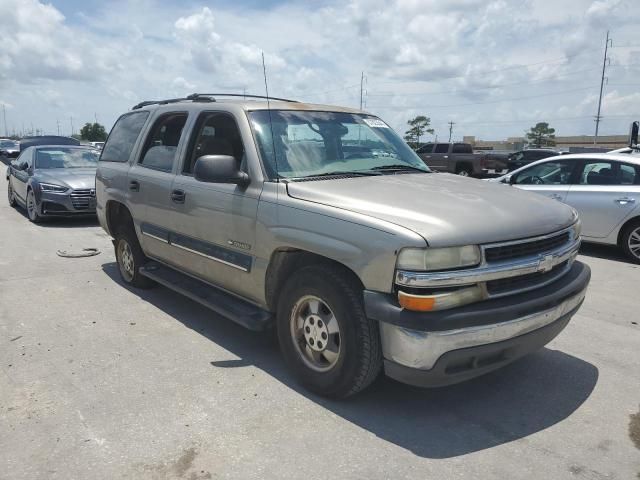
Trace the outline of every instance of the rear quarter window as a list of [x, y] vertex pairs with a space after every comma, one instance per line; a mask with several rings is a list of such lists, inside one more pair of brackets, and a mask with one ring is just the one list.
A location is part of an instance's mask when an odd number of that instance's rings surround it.
[[129, 113], [121, 116], [112, 129], [103, 148], [100, 161], [115, 162], [128, 162], [134, 147], [142, 129], [149, 115], [149, 111], [138, 111], [140, 112]]

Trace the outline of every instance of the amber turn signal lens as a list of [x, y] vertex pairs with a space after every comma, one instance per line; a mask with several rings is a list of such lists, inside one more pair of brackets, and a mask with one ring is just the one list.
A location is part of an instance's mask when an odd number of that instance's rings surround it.
[[435, 297], [429, 297], [413, 295], [400, 291], [398, 294], [398, 299], [399, 303], [403, 308], [414, 311], [430, 311], [434, 309], [435, 303]]

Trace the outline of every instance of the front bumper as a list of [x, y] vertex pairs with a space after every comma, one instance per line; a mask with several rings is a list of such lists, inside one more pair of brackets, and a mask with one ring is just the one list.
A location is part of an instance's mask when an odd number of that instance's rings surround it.
[[564, 328], [583, 302], [590, 277], [590, 267], [576, 261], [570, 271], [553, 283], [530, 292], [484, 301], [455, 309], [432, 312], [414, 312], [403, 310], [390, 295], [366, 290], [364, 298], [368, 317], [379, 321], [386, 375], [406, 383], [421, 386], [440, 386], [460, 382], [496, 369], [541, 348], [558, 334]]
[[70, 193], [63, 193], [45, 192], [41, 191], [38, 200], [39, 215], [44, 216], [71, 216], [92, 215], [96, 215], [96, 206], [95, 197], [80, 200], [74, 199]]

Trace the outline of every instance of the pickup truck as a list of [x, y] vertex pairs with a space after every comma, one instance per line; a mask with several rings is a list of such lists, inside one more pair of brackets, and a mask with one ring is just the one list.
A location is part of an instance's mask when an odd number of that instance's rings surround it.
[[486, 152], [478, 153], [474, 153], [471, 145], [466, 143], [428, 143], [420, 147], [416, 152], [425, 164], [437, 171], [457, 174], [463, 176], [467, 176], [480, 177], [492, 174], [506, 173], [507, 169], [507, 155], [491, 154]]
[[383, 120], [360, 110], [282, 100], [223, 95], [194, 94], [182, 99], [142, 102], [117, 120], [101, 153], [96, 176], [97, 212], [100, 224], [113, 238], [118, 271], [125, 286], [145, 288], [159, 284], [181, 293], [253, 331], [276, 332], [285, 363], [295, 377], [310, 390], [330, 397], [346, 397], [364, 389], [382, 372], [402, 382], [427, 387], [447, 385], [490, 372], [542, 347], [562, 331], [584, 300], [591, 270], [576, 259], [581, 240], [579, 218], [572, 207], [528, 192], [451, 175], [434, 174]]

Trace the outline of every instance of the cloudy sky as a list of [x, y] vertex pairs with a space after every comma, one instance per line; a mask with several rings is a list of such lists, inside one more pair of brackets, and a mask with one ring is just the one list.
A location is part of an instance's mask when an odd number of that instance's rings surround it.
[[[441, 138], [448, 136], [448, 121], [455, 121], [454, 138], [471, 135], [488, 140], [520, 135], [537, 121], [548, 121], [560, 135], [593, 134], [606, 31], [610, 29], [613, 40], [605, 88], [601, 134], [627, 133], [629, 121], [640, 118], [640, 41], [637, 0], [347, 0], [323, 1], [233, 0], [186, 1], [134, 0], [53, 0], [51, 4], [32, 0], [0, 0], [0, 103], [5, 103], [8, 131], [36, 128], [69, 135], [72, 117], [75, 129], [95, 117], [109, 129], [118, 116], [140, 100], [180, 96], [195, 92], [230, 92], [265, 93], [260, 54], [265, 53], [271, 95], [313, 102], [358, 106], [360, 99], [360, 75], [365, 72], [365, 109], [382, 117], [402, 134], [407, 119], [418, 114], [428, 115]], [[0, 134], [4, 134], [4, 124], [0, 116]]]

